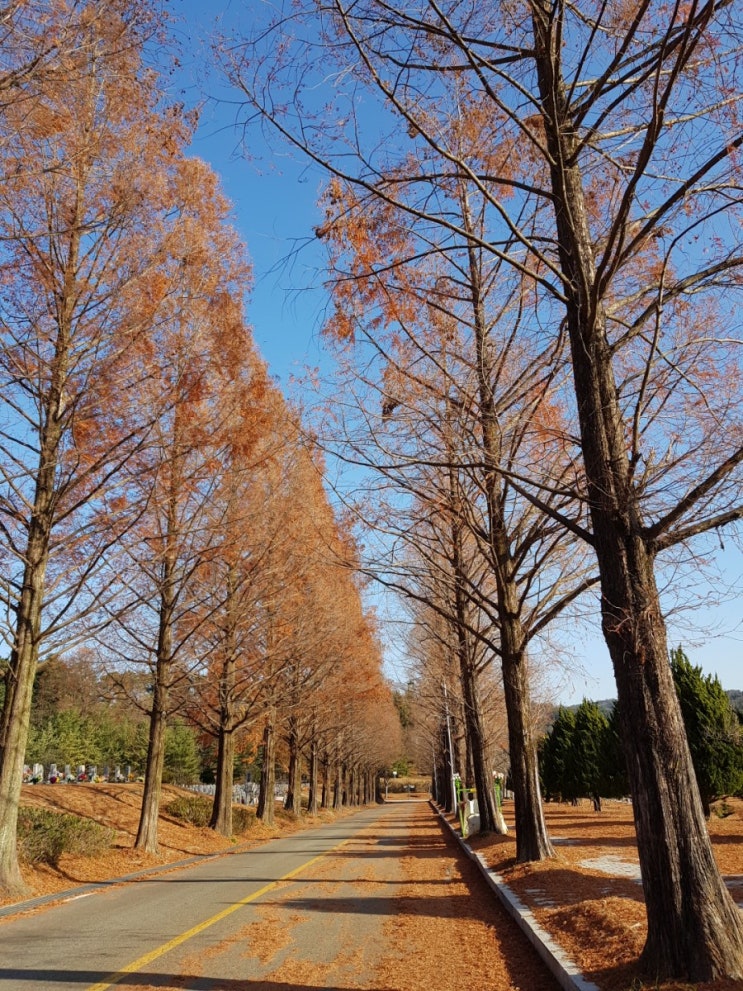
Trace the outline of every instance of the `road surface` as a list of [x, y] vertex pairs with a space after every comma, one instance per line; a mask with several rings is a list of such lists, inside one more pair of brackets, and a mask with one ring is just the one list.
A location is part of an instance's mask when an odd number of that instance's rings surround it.
[[250, 849], [125, 884], [113, 884], [34, 913], [0, 921], [0, 991], [95, 991], [166, 988], [190, 991], [292, 991], [314, 989], [395, 991], [473, 987], [481, 991], [553, 991], [557, 986], [467, 862], [446, 837], [427, 804], [411, 800], [365, 809], [357, 814]]

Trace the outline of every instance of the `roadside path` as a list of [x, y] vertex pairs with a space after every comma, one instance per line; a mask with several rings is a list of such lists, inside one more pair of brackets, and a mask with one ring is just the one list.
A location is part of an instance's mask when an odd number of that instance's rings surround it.
[[554, 991], [556, 985], [514, 924], [497, 905], [476, 872], [446, 835], [427, 803], [408, 801], [364, 809], [356, 815], [250, 849], [162, 875], [100, 889], [41, 912], [0, 921], [0, 991], [97, 991], [166, 988], [181, 991], [294, 991], [368, 989], [376, 991], [451, 991], [473, 986], [482, 991]]

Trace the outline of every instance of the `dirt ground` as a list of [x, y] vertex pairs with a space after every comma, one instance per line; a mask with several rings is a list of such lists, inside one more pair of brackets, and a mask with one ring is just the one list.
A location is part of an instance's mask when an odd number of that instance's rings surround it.
[[[575, 962], [584, 975], [603, 991], [741, 991], [743, 984], [731, 981], [697, 985], [642, 983], [634, 968], [645, 939], [645, 917], [641, 886], [637, 880], [637, 854], [631, 808], [627, 803], [606, 802], [602, 813], [595, 813], [590, 802], [577, 806], [546, 804], [546, 821], [557, 852], [556, 860], [534, 865], [518, 865], [515, 861], [515, 840], [512, 832], [508, 836], [472, 837], [469, 842], [504, 879]], [[58, 872], [48, 868], [26, 868], [23, 875], [35, 895], [48, 894], [93, 881], [101, 881], [150, 867], [167, 867], [169, 863], [195, 855], [230, 849], [235, 843], [208, 830], [185, 826], [163, 813], [158, 830], [162, 849], [156, 858], [133, 850], [142, 785], [83, 784], [64, 786], [25, 786], [22, 801], [90, 817], [117, 830], [116, 847], [102, 858], [63, 857]], [[728, 816], [713, 815], [708, 825], [718, 863], [738, 903], [743, 902], [743, 800], [728, 800]], [[290, 817], [280, 814], [273, 830], [258, 825], [237, 842], [257, 844], [299, 826]], [[410, 940], [426, 939], [419, 920], [412, 919], [402, 923], [411, 927]], [[493, 898], [484, 885], [471, 884], [471, 897], [486, 900]], [[178, 791], [166, 787], [163, 805]], [[512, 811], [506, 802], [506, 818], [512, 828]]]

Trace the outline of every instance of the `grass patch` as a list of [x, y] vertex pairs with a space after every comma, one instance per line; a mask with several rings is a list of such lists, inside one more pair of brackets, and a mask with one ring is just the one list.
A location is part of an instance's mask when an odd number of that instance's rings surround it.
[[47, 864], [57, 869], [61, 855], [67, 853], [83, 856], [94, 856], [102, 853], [112, 846], [115, 836], [115, 831], [91, 820], [67, 813], [58, 813], [46, 809], [31, 807], [22, 807], [19, 812], [17, 833], [20, 859], [29, 864]]

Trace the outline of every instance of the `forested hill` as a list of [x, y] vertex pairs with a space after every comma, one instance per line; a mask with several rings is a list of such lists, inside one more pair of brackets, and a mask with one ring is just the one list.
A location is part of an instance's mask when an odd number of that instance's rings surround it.
[[[743, 690], [729, 689], [725, 693], [729, 699], [732, 707], [743, 717]], [[599, 700], [595, 703], [602, 712], [607, 716], [612, 710], [616, 702], [616, 699]], [[578, 704], [564, 707], [575, 712], [578, 709]]]

